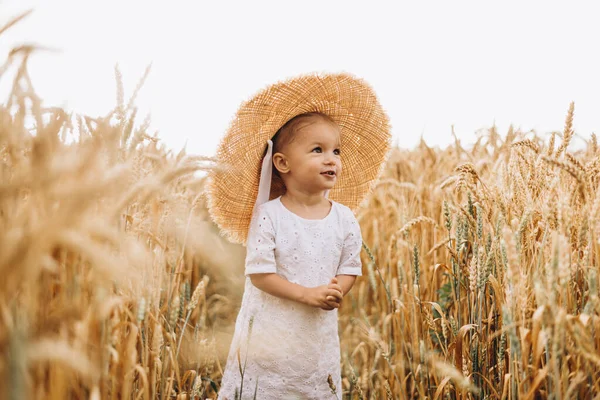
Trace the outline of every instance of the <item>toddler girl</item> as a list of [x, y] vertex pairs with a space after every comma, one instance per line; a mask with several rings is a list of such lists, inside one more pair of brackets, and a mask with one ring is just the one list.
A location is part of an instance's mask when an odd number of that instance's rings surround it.
[[[253, 190], [251, 177], [235, 186], [232, 171], [212, 173], [209, 188], [209, 208], [214, 219], [232, 240], [246, 242], [245, 289], [219, 393], [219, 399], [329, 399], [342, 398], [337, 310], [361, 271], [360, 253], [362, 244], [360, 228], [350, 207], [356, 207], [365, 195], [379, 170], [389, 146], [389, 130], [386, 117], [369, 87], [363, 82], [346, 74], [305, 76], [272, 86], [243, 105], [219, 149], [218, 157], [223, 161], [228, 155], [230, 164], [240, 158], [246, 170], [253, 164], [252, 146], [246, 147], [235, 157], [236, 148], [231, 143], [244, 138], [267, 136], [267, 146], [259, 173], [255, 170], [259, 188]], [[248, 202], [248, 194], [254, 194], [253, 211], [244, 217], [249, 225], [245, 235], [239, 220], [225, 224], [223, 214], [235, 204]], [[249, 111], [258, 116], [259, 122], [256, 127], [244, 117]], [[348, 162], [349, 174], [341, 170]], [[277, 120], [280, 126], [272, 131]], [[271, 119], [260, 119], [265, 114]]]

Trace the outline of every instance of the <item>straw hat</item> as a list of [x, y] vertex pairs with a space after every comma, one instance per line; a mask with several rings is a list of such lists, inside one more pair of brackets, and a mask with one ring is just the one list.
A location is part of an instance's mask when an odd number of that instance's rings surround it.
[[369, 192], [382, 167], [390, 147], [391, 139], [389, 121], [373, 90], [366, 82], [347, 73], [329, 74], [318, 73], [299, 76], [270, 85], [240, 106], [217, 150], [217, 160], [223, 166], [209, 172], [207, 186], [209, 213], [224, 235], [232, 242], [245, 244], [254, 206], [258, 203], [259, 183], [266, 180], [271, 192], [260, 202], [278, 197], [286, 191], [280, 178], [275, 175], [270, 179], [272, 166], [270, 158], [265, 157], [266, 168], [261, 168], [266, 148], [270, 157], [271, 146], [266, 144], [286, 122], [297, 115], [309, 112], [320, 112], [332, 118], [341, 128], [341, 157], [343, 171], [328, 197], [355, 210]]

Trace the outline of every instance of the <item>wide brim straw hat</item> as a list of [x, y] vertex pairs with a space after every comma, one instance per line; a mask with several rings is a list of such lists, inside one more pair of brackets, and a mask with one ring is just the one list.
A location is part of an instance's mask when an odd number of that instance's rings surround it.
[[[261, 175], [261, 164], [267, 148], [267, 143], [284, 124], [295, 116], [309, 112], [317, 112], [325, 114], [335, 121], [341, 129], [341, 152], [342, 172], [335, 185], [328, 194], [329, 198], [355, 210], [370, 191], [383, 166], [391, 145], [389, 120], [373, 90], [365, 81], [347, 73], [314, 73], [294, 77], [268, 86], [240, 106], [218, 147], [216, 156], [219, 166], [208, 173], [207, 187], [208, 209], [213, 220], [221, 230], [221, 234], [234, 243], [245, 244], [250, 223], [258, 192]], [[273, 199], [286, 192], [282, 181], [277, 175], [273, 175], [268, 199]]]

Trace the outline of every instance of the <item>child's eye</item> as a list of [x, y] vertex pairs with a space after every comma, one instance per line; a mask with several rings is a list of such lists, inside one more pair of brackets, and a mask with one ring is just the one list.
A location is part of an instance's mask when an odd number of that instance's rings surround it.
[[340, 155], [341, 152], [340, 149], [335, 149], [334, 152], [335, 155]]
[[321, 153], [322, 152], [322, 148], [320, 147], [316, 147], [311, 151], [315, 152], [316, 151], [317, 153]]

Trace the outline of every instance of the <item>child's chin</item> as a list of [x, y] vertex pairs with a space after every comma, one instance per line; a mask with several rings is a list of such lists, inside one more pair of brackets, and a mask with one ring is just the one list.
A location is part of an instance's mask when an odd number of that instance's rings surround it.
[[325, 191], [333, 189], [334, 185], [329, 185], [331, 186], [322, 186], [318, 188], [315, 189], [318, 191]]

